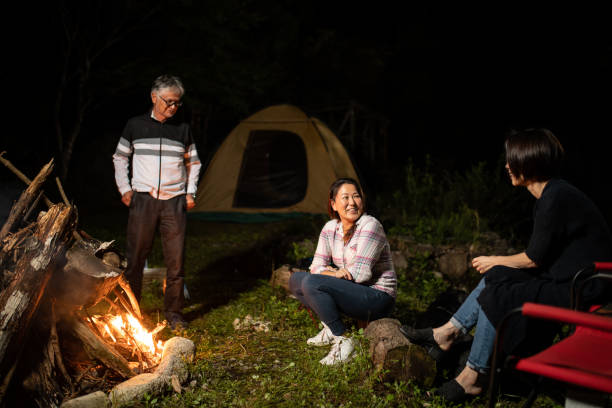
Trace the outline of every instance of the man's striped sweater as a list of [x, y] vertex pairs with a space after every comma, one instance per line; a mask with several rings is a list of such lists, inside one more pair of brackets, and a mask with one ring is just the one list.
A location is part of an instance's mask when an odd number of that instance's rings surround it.
[[[189, 125], [185, 123], [175, 123], [171, 120], [163, 123], [155, 120], [150, 112], [131, 119], [127, 122], [113, 157], [116, 181], [119, 191], [122, 195], [131, 190], [138, 192], [146, 192], [158, 199], [168, 199], [186, 193], [195, 194], [197, 189], [197, 183], [201, 166]], [[132, 166], [132, 178], [130, 183], [129, 177], [130, 157]]]

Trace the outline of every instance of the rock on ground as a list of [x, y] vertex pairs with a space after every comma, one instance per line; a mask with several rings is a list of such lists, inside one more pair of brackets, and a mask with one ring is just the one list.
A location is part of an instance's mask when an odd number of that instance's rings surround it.
[[365, 337], [370, 341], [370, 354], [375, 367], [387, 370], [387, 378], [407, 381], [412, 380], [426, 387], [430, 387], [433, 383], [437, 372], [435, 360], [421, 347], [413, 344], [399, 331], [401, 324], [397, 319], [383, 318], [369, 323], [364, 332]]
[[69, 400], [61, 404], [60, 408], [106, 408], [111, 406], [111, 402], [105, 393], [101, 391], [97, 391], [80, 397]]

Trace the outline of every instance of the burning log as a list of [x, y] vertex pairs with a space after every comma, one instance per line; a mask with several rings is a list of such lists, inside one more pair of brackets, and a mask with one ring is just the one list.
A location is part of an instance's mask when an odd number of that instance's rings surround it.
[[60, 349], [59, 339], [55, 322], [55, 309], [51, 300], [45, 298], [33, 319], [34, 323], [23, 350], [40, 350], [42, 353], [25, 353], [19, 362], [19, 367], [22, 373], [16, 373], [16, 378], [23, 378], [22, 385], [24, 391], [28, 393], [38, 406], [53, 406], [59, 405], [63, 398], [63, 389], [69, 388], [70, 392], [74, 392], [74, 385], [64, 365]]
[[153, 373], [140, 374], [112, 388], [108, 394], [99, 391], [63, 402], [62, 407], [68, 408], [77, 407], [93, 407], [124, 406], [135, 400], [143, 398], [146, 394], [153, 395], [161, 393], [170, 386], [177, 392], [181, 392], [181, 383], [185, 382], [188, 377], [187, 361], [192, 361], [195, 355], [195, 346], [192, 341], [181, 337], [174, 337], [164, 344], [163, 356], [159, 365]]
[[108, 367], [115, 371], [124, 378], [130, 378], [136, 374], [130, 368], [127, 360], [109, 346], [103, 339], [99, 337], [83, 322], [75, 318], [68, 322], [69, 329], [72, 334], [81, 341], [84, 349], [90, 358], [98, 360]]
[[0, 276], [0, 291], [1, 291], [8, 287], [14, 278], [15, 265], [20, 258], [25, 249], [23, 244], [27, 238], [31, 236], [35, 225], [33, 224], [6, 237], [0, 244], [0, 271], [4, 271]]
[[119, 286], [122, 288], [127, 295], [133, 310], [136, 316], [140, 319], [142, 319], [142, 315], [139, 306], [139, 304], [125, 277], [121, 275], [118, 281]]
[[[132, 378], [137, 374], [130, 368], [139, 365], [141, 373], [154, 369], [161, 359], [162, 341], [155, 342], [155, 335], [166, 326], [160, 325], [152, 332], [147, 332], [139, 321], [142, 317], [138, 303], [123, 275], [126, 265], [125, 259], [112, 248], [112, 242], [101, 242], [76, 229], [77, 209], [70, 205], [63, 192], [65, 204], [52, 204], [39, 189], [53, 168], [53, 161], [49, 162], [32, 182], [0, 155], [1, 161], [29, 185], [13, 208], [9, 219], [2, 228], [0, 235], [0, 406], [8, 406], [15, 402], [45, 406], [58, 406], [65, 398], [73, 398], [94, 387], [110, 389], [117, 382]], [[38, 220], [18, 230], [37, 197], [44, 197], [50, 210], [39, 213]], [[104, 300], [113, 308], [114, 316], [89, 316], [87, 309]]]
[[5, 378], [0, 393], [0, 401], [9, 383], [21, 352], [25, 337], [30, 327], [30, 321], [36, 310], [46, 286], [54, 270], [60, 266], [62, 256], [68, 240], [71, 235], [75, 213], [73, 209], [61, 204], [52, 207], [42, 216], [31, 237], [27, 239], [26, 250], [21, 256], [15, 267], [15, 276], [9, 287], [0, 293], [0, 378]]
[[131, 305], [125, 298], [121, 292], [117, 288], [113, 289], [113, 291], [117, 299], [124, 308], [126, 310], [132, 315], [136, 315], [140, 317], [140, 311], [138, 308], [138, 313], [135, 312]]
[[[50, 287], [50, 294], [56, 298], [68, 308], [87, 308], [95, 305], [117, 286], [123, 270], [117, 266], [108, 265], [101, 259], [95, 256], [84, 241], [77, 241], [66, 253], [66, 264], [63, 269], [56, 272]], [[65, 284], [70, 281], [70, 285]]]

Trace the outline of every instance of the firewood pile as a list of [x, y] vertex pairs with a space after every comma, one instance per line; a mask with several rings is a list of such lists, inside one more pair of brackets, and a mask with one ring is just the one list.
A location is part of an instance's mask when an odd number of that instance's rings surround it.
[[[141, 313], [137, 302], [123, 275], [127, 261], [111, 242], [102, 242], [77, 229], [78, 215], [76, 207], [69, 203], [58, 180], [57, 185], [64, 202], [52, 203], [41, 189], [53, 170], [53, 160], [46, 164], [35, 178], [31, 181], [6, 159], [3, 152], [0, 156], [0, 161], [26, 183], [27, 187], [13, 206], [7, 220], [0, 230], [0, 406], [59, 406], [63, 401], [98, 390], [106, 391], [139, 373], [150, 372], [159, 362], [162, 344], [154, 338], [165, 326], [159, 325], [149, 333], [143, 327]], [[33, 214], [41, 199], [46, 203], [47, 210]], [[95, 310], [109, 308], [103, 315], [89, 315], [95, 305]]]

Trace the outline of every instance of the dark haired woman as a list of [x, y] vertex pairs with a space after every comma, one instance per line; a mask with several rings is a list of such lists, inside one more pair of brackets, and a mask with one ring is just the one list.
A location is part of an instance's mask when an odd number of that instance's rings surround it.
[[326, 223], [321, 232], [315, 254], [309, 272], [296, 272], [290, 277], [289, 285], [291, 292], [306, 306], [312, 309], [322, 321], [323, 329], [315, 336], [307, 340], [308, 344], [317, 346], [332, 345], [329, 355], [320, 360], [320, 364], [331, 365], [348, 360], [351, 356], [354, 346], [352, 339], [344, 336], [346, 328], [341, 318], [341, 314], [360, 320], [369, 321], [379, 319], [388, 315], [393, 308], [396, 291], [396, 276], [391, 257], [390, 248], [382, 226], [378, 220], [364, 213], [365, 205], [361, 188], [354, 179], [344, 178], [335, 181], [330, 188], [328, 210], [332, 220]]
[[[445, 325], [436, 328], [418, 329], [402, 326], [401, 330], [412, 342], [426, 346], [437, 360], [449, 349], [455, 339], [475, 326], [476, 330], [466, 366], [456, 378], [442, 385], [436, 392], [451, 401], [458, 401], [482, 392], [482, 381], [489, 368], [489, 359], [492, 354], [497, 326], [506, 313], [528, 301], [564, 307], [570, 306], [570, 282], [575, 273], [595, 261], [606, 261], [612, 259], [612, 237], [604, 218], [593, 203], [580, 191], [565, 181], [558, 178], [564, 151], [561, 144], [551, 132], [545, 129], [529, 129], [510, 133], [505, 142], [506, 166], [512, 185], [525, 187], [535, 198], [533, 231], [526, 251], [510, 256], [481, 256], [473, 259], [472, 264], [484, 277], [449, 321]], [[524, 342], [528, 321], [517, 316], [504, 343], [506, 352], [517, 351], [526, 346]], [[603, 281], [591, 285], [584, 294], [586, 302], [601, 299], [609, 289]], [[538, 340], [550, 341], [550, 333], [545, 333], [541, 326], [528, 328], [545, 335]]]

